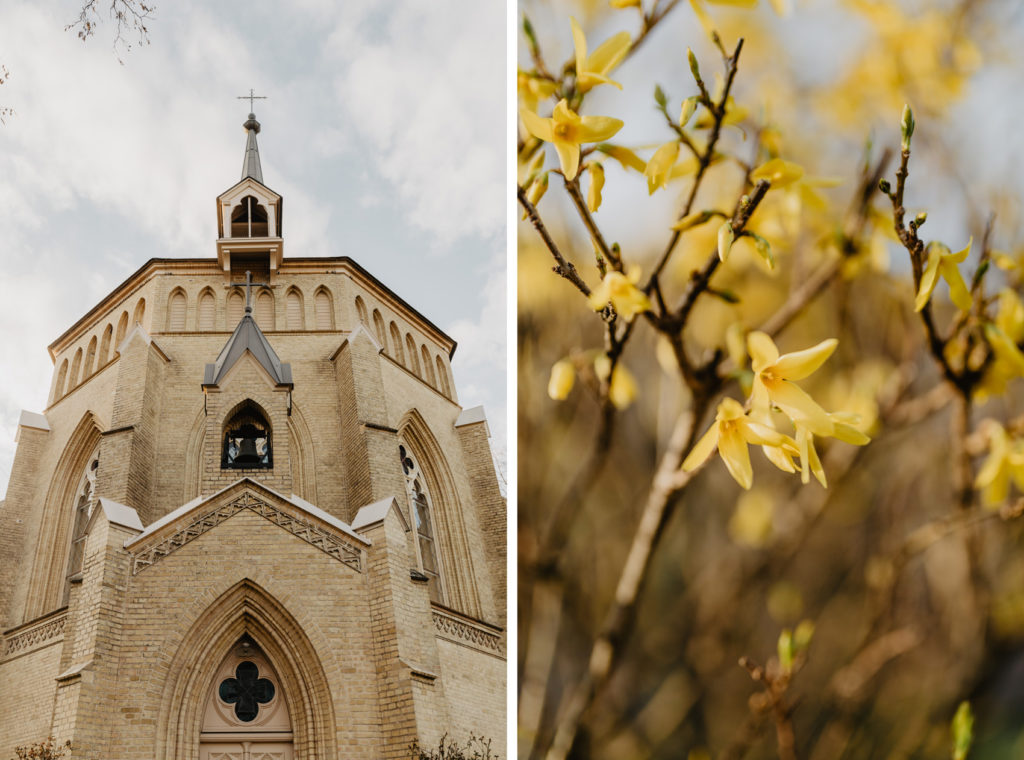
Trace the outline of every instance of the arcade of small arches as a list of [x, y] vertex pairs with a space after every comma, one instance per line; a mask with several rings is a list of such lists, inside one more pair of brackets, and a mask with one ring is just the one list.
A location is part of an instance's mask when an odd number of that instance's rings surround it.
[[112, 318], [105, 326], [90, 337], [84, 352], [81, 345], [76, 349], [70, 361], [66, 357], [59, 365], [52, 395], [51, 403], [58, 401], [119, 356], [118, 349], [129, 329], [129, 325], [141, 324], [146, 310], [146, 300], [140, 297], [131, 311], [131, 320], [129, 324], [129, 307], [124, 307], [116, 321]]

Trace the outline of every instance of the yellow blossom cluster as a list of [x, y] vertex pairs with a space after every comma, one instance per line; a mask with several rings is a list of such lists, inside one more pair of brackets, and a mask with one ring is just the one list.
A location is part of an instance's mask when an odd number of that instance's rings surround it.
[[[731, 397], [723, 399], [719, 405], [715, 422], [695, 445], [683, 463], [683, 470], [691, 471], [701, 466], [716, 449], [731, 475], [746, 490], [753, 484], [753, 472], [747, 445], [759, 445], [770, 462], [783, 471], [796, 473], [795, 457], [799, 457], [802, 482], [807, 483], [811, 474], [825, 487], [828, 482], [814, 445], [814, 436], [835, 438], [856, 445], [865, 445], [870, 439], [854, 426], [857, 421], [854, 415], [827, 412], [795, 382], [811, 375], [826, 361], [836, 348], [837, 340], [829, 339], [802, 351], [781, 355], [772, 339], [764, 332], [753, 331], [746, 338], [754, 377], [747, 408]], [[788, 417], [795, 431], [795, 438], [777, 431], [773, 425], [772, 409], [777, 409]]]

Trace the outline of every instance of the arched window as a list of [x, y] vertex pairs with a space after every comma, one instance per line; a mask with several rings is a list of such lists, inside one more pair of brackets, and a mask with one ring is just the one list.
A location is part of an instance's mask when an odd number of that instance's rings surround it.
[[68, 387], [69, 391], [75, 388], [80, 382], [80, 371], [83, 354], [81, 348], [78, 348], [74, 356], [71, 366]]
[[98, 361], [98, 367], [104, 366], [108, 361], [110, 345], [113, 331], [113, 326], [109, 323], [104, 332], [101, 340]]
[[246, 195], [232, 211], [231, 218], [231, 238], [248, 237], [268, 237], [268, 217], [266, 208], [258, 203], [255, 197]]
[[256, 299], [254, 311], [254, 317], [258, 325], [265, 331], [275, 330], [275, 314], [274, 299], [270, 292], [266, 290], [262, 290]]
[[145, 299], [140, 299], [134, 311], [132, 323], [141, 325], [145, 312], [145, 305], [146, 307]]
[[409, 360], [408, 368], [414, 372], [418, 376], [422, 377], [418, 359], [416, 345], [411, 334], [406, 334], [406, 349], [408, 354]]
[[301, 330], [304, 328], [303, 307], [301, 294], [297, 289], [293, 289], [288, 292], [286, 299], [286, 329], [291, 330]]
[[64, 359], [60, 366], [57, 376], [53, 398], [54, 402], [60, 399], [65, 393], [65, 386], [68, 370], [68, 360]]
[[128, 324], [128, 315], [127, 311], [124, 311], [119, 320], [116, 335], [115, 345], [114, 347], [115, 355], [119, 355], [119, 350], [126, 333]]
[[216, 302], [212, 291], [206, 290], [199, 296], [197, 310], [198, 322], [197, 329], [200, 331], [213, 331], [215, 327]]
[[62, 604], [67, 605], [70, 592], [70, 585], [73, 578], [83, 570], [84, 548], [88, 521], [95, 503], [95, 487], [99, 464], [98, 446], [89, 458], [87, 467], [76, 490], [74, 520], [71, 534], [72, 538], [69, 553]]
[[94, 362], [97, 344], [97, 340], [96, 336], [93, 336], [88, 345], [83, 372], [83, 381], [92, 375], [94, 370]]
[[200, 758], [251, 758], [257, 760], [293, 757], [292, 726], [284, 692], [279, 677], [270, 661], [251, 637], [246, 633], [235, 644], [216, 672], [207, 697], [200, 741]]
[[224, 427], [221, 469], [273, 469], [272, 438], [271, 429], [266, 417], [258, 405], [251, 401], [246, 401], [230, 416]]
[[315, 325], [317, 330], [330, 330], [334, 329], [334, 321], [332, 301], [330, 294], [324, 289], [320, 289], [316, 294], [314, 299], [315, 315]]
[[444, 362], [440, 356], [436, 356], [435, 359], [438, 381], [438, 389], [448, 398], [452, 398], [451, 388], [448, 380], [446, 366], [445, 368]]
[[180, 332], [185, 330], [186, 318], [186, 307], [187, 305], [185, 293], [181, 290], [177, 290], [171, 295], [168, 305], [167, 330], [173, 332]]
[[367, 309], [363, 300], [360, 296], [356, 296], [355, 303], [359, 322], [364, 325], [368, 325], [368, 314]]
[[430, 499], [426, 491], [425, 480], [414, 458], [406, 445], [400, 444], [399, 451], [401, 465], [406, 478], [407, 492], [413, 512], [417, 538], [416, 544], [420, 569], [427, 577], [430, 600], [437, 603], [443, 603], [442, 575], [432, 518]]
[[433, 366], [427, 347], [424, 345], [421, 346], [421, 354], [423, 373], [423, 379], [432, 387], [437, 388], [437, 382], [435, 378]]
[[244, 299], [240, 292], [236, 290], [230, 293], [227, 299], [226, 311], [227, 323], [228, 328], [233, 330], [241, 320], [244, 314]]
[[391, 322], [390, 327], [391, 342], [394, 350], [394, 357], [400, 364], [404, 365], [405, 363], [404, 354], [402, 346], [402, 340], [400, 332], [395, 322]]
[[384, 321], [379, 310], [374, 309], [372, 317], [373, 316], [374, 331], [378, 340], [380, 343], [384, 352], [387, 353], [388, 349], [387, 340], [387, 333]]

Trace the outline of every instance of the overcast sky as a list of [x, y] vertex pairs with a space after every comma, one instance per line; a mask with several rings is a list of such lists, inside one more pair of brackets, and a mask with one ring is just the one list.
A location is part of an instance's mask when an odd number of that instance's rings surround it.
[[459, 342], [453, 366], [461, 404], [484, 405], [498, 449], [505, 450], [505, 13], [503, 4], [460, 0], [393, 0], [387, 4], [304, 0], [283, 4], [263, 1], [203, 3], [186, 0], [157, 4], [149, 46], [112, 51], [113, 27], [106, 22], [86, 44], [64, 28], [76, 15], [77, 0], [4, 0], [0, 25], [0, 59], [10, 78], [0, 89], [0, 105], [16, 110], [0, 129], [0, 483], [0, 495], [7, 490], [19, 412], [44, 410], [53, 369], [46, 346], [150, 257], [215, 257], [214, 199], [240, 177], [249, 102], [235, 99], [252, 88], [269, 99], [255, 102], [264, 179], [287, 200], [286, 253], [293, 256], [349, 255]]

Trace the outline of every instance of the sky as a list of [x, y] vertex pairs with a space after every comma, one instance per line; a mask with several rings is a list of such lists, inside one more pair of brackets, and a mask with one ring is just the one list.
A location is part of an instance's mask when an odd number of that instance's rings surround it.
[[249, 102], [236, 97], [256, 90], [260, 151], [265, 182], [287, 200], [286, 256], [350, 256], [458, 342], [452, 369], [462, 407], [484, 405], [498, 459], [504, 461], [506, 448], [505, 9], [499, 2], [393, 0], [387, 4], [301, 0], [283, 4], [264, 1], [159, 3], [149, 26], [150, 45], [114, 46], [115, 26], [105, 18], [88, 42], [64, 28], [78, 16], [79, 0], [3, 0], [0, 23], [0, 62], [10, 74], [0, 89], [0, 106], [14, 109], [0, 129], [0, 495], [7, 490], [20, 410], [44, 411], [54, 368], [45, 347], [140, 266], [152, 257], [214, 257], [216, 233], [214, 199], [240, 177]]

